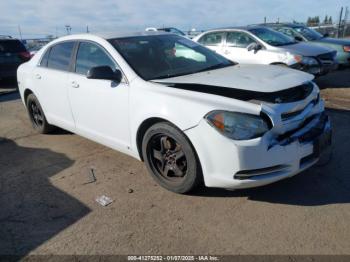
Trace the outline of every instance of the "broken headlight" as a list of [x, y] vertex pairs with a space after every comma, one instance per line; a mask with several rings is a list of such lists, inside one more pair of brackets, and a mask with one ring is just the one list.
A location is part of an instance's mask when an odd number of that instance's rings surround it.
[[256, 138], [261, 136], [269, 130], [271, 126], [270, 122], [267, 116], [264, 115], [260, 116], [250, 114], [217, 110], [218, 111], [213, 111], [207, 114], [205, 118], [209, 123], [212, 126], [222, 134], [227, 137], [231, 139], [238, 140], [246, 140]]

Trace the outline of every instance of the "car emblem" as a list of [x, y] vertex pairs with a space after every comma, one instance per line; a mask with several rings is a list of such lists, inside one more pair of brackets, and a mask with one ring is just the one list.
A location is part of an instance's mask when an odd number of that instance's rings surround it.
[[11, 57], [11, 53], [5, 53], [5, 56], [9, 57], [10, 55]]

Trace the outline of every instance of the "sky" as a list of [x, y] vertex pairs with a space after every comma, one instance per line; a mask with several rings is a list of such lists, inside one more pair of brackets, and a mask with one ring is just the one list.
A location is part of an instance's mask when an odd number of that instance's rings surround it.
[[134, 31], [143, 30], [147, 27], [154, 27], [171, 26], [186, 30], [194, 28], [199, 29], [207, 29], [228, 26], [236, 26], [263, 22], [265, 16], [268, 22], [297, 20], [296, 21], [305, 22], [309, 16], [320, 16], [323, 21], [325, 15], [331, 15], [334, 21], [338, 20], [341, 6], [350, 6], [349, 0], [238, 0], [118, 0], [0, 0], [0, 34], [11, 35], [18, 38], [20, 30], [23, 38], [43, 37], [50, 34], [60, 36], [66, 34], [65, 25], [70, 25], [72, 33], [86, 32], [86, 26], [92, 32], [107, 32], [122, 30], [130, 30]]

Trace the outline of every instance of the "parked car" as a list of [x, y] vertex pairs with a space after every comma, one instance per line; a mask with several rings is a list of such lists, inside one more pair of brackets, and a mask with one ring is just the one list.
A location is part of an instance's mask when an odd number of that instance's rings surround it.
[[30, 55], [23, 44], [17, 39], [15, 39], [9, 36], [0, 36], [0, 79], [15, 78], [18, 66], [24, 62], [28, 61], [30, 59]]
[[180, 193], [188, 192], [203, 181], [207, 187], [242, 188], [260, 186], [293, 176], [315, 164], [328, 147], [331, 135], [330, 122], [324, 110], [324, 104], [312, 75], [280, 66], [250, 65], [237, 65], [212, 51], [186, 38], [172, 34], [156, 32], [142, 32], [138, 34], [84, 35], [70, 35], [53, 41], [36, 53], [30, 61], [20, 66], [18, 73], [20, 95], [27, 109], [34, 129], [40, 133], [49, 133], [55, 125], [144, 161], [150, 173], [159, 184], [169, 190]]
[[189, 38], [189, 36], [182, 31], [178, 29], [173, 27], [169, 27], [159, 28], [150, 27], [145, 29], [147, 30], [145, 31], [158, 31], [171, 33], [182, 36]]
[[332, 49], [305, 43], [299, 43], [293, 39], [269, 28], [261, 26], [246, 26], [248, 27], [228, 28], [208, 31], [192, 39], [198, 42], [213, 50], [231, 60], [243, 64], [270, 64], [287, 66], [310, 73], [314, 75], [323, 75], [336, 68], [337, 64], [335, 58], [337, 52]]
[[315, 44], [319, 46], [328, 47], [333, 49], [337, 51], [337, 55], [336, 58], [340, 66], [350, 66], [350, 39], [340, 39], [332, 38], [328, 37], [328, 34], [323, 35], [318, 32], [317, 31], [300, 24], [277, 23], [275, 24], [266, 24], [270, 27], [301, 42], [301, 41]]

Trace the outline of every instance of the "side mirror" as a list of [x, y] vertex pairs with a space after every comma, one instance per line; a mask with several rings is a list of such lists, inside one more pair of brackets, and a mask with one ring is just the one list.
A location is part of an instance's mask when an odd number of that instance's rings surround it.
[[118, 82], [121, 82], [122, 78], [122, 74], [120, 70], [116, 69], [114, 72], [111, 67], [107, 66], [98, 66], [96, 67], [92, 67], [89, 71], [88, 69], [87, 75], [86, 75], [88, 79], [93, 79], [110, 80]]
[[247, 50], [250, 51], [254, 50], [255, 52], [255, 53], [263, 48], [262, 47], [260, 44], [256, 43], [252, 43], [247, 46]]
[[329, 33], [326, 33], [322, 36], [326, 37], [329, 37]]
[[303, 38], [299, 36], [295, 36], [294, 39], [299, 42], [303, 41]]

